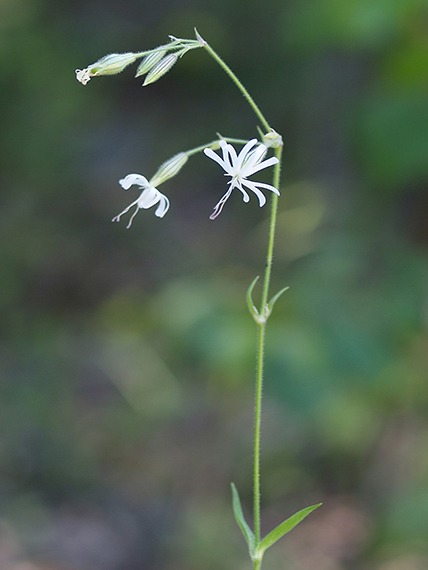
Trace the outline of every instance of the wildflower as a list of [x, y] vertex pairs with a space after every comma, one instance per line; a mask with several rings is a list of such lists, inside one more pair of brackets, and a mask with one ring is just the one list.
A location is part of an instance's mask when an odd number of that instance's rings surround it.
[[137, 185], [143, 190], [138, 199], [133, 202], [118, 215], [111, 220], [114, 222], [119, 222], [121, 216], [129, 211], [134, 206], [136, 206], [135, 212], [132, 215], [126, 228], [129, 229], [134, 218], [140, 209], [148, 209], [158, 203], [160, 203], [155, 212], [156, 217], [163, 217], [169, 209], [169, 199], [155, 188], [144, 176], [137, 174], [129, 174], [123, 179], [119, 181], [120, 185], [127, 191], [133, 184]]
[[137, 59], [138, 55], [131, 52], [126, 53], [116, 54], [110, 54], [103, 57], [83, 70], [76, 69], [76, 79], [84, 85], [86, 85], [93, 76], [102, 75], [109, 75], [118, 74]]
[[210, 158], [217, 162], [226, 172], [225, 176], [230, 176], [229, 184], [229, 188], [220, 200], [215, 207], [210, 219], [215, 219], [221, 212], [224, 205], [230, 196], [235, 187], [242, 191], [244, 203], [249, 201], [249, 196], [244, 186], [256, 194], [261, 208], [266, 203], [266, 199], [260, 188], [269, 190], [279, 195], [279, 191], [273, 186], [269, 184], [246, 180], [249, 176], [278, 162], [276, 156], [263, 161], [267, 151], [267, 147], [263, 144], [258, 144], [257, 139], [252, 139], [246, 143], [238, 155], [232, 145], [223, 140], [218, 141], [223, 155], [223, 159], [210, 148], [204, 149], [204, 153]]

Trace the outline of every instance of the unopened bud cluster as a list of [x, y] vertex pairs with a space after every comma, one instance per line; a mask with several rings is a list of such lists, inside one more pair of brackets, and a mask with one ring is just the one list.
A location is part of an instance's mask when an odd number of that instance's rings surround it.
[[137, 69], [135, 77], [147, 74], [143, 86], [147, 85], [156, 81], [168, 72], [177, 61], [179, 57], [181, 57], [190, 50], [202, 47], [201, 39], [194, 40], [180, 39], [171, 36], [171, 42], [167, 44], [148, 51], [136, 53], [117, 53], [108, 55], [103, 57], [83, 70], [78, 69], [75, 71], [77, 80], [86, 85], [92, 77], [102, 75], [112, 75], [120, 73], [129, 65], [133, 63], [138, 59], [143, 58]]
[[[279, 189], [273, 185], [248, 179], [255, 173], [279, 163], [279, 157], [265, 158], [270, 147], [277, 148], [282, 146], [281, 136], [273, 130], [267, 127], [268, 133], [259, 130], [261, 142], [254, 138], [248, 141], [236, 139], [226, 139], [220, 135], [217, 141], [176, 154], [161, 165], [150, 180], [140, 174], [130, 173], [118, 182], [126, 191], [132, 186], [137, 186], [141, 191], [140, 196], [112, 220], [119, 221], [130, 209], [135, 208], [127, 226], [129, 228], [138, 211], [156, 206], [155, 215], [162, 218], [169, 209], [170, 203], [168, 197], [161, 193], [157, 187], [178, 174], [190, 156], [203, 151], [206, 156], [219, 164], [230, 179], [226, 191], [215, 206], [210, 218], [214, 220], [220, 214], [235, 187], [240, 191], [244, 202], [249, 202], [251, 191], [257, 198], [261, 208], [266, 202], [265, 190], [279, 196]], [[153, 83], [165, 75], [186, 52], [204, 46], [213, 54], [214, 53], [195, 29], [196, 40], [180, 39], [170, 35], [170, 43], [159, 46], [151, 50], [135, 53], [115, 53], [103, 57], [83, 70], [76, 70], [76, 78], [85, 86], [93, 76], [118, 74], [137, 60], [141, 60], [136, 70], [136, 78], [145, 75], [143, 86]], [[231, 142], [244, 145], [238, 154]]]

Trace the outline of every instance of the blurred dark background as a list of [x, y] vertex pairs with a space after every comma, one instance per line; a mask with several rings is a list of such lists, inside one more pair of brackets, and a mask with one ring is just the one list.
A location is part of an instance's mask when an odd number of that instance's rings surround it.
[[201, 155], [193, 156], [179, 176], [162, 185], [173, 207], [161, 221], [151, 211], [140, 211], [131, 229], [109, 221], [138, 195], [135, 187], [124, 193], [117, 181], [132, 171], [151, 177], [161, 162], [176, 153], [213, 140], [216, 132], [241, 139], [256, 136], [257, 120], [231, 82], [202, 49], [189, 53], [160, 81], [143, 89], [133, 66], [118, 76], [94, 78], [83, 88], [73, 73], [108, 53], [150, 49], [168, 41], [168, 34], [192, 38], [194, 26], [239, 75], [284, 141], [284, 163], [272, 291], [291, 286], [277, 305], [269, 326], [263, 427], [262, 496], [264, 534], [296, 510], [323, 500], [324, 505], [265, 555], [266, 570], [425, 570], [428, 566], [428, 8], [426, 0], [204, 0], [200, 1], [0, 0], [1, 320], [0, 405], [0, 570], [212, 570], [249, 568], [246, 547], [231, 514], [229, 481], [238, 485], [248, 517], [251, 511], [251, 468], [255, 330], [245, 306], [245, 290], [264, 265], [268, 208], [260, 210], [254, 196], [246, 206], [237, 191], [214, 223], [207, 218], [227, 186], [219, 168]]

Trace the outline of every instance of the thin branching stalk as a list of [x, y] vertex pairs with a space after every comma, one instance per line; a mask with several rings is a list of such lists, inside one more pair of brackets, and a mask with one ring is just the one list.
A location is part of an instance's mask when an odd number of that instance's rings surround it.
[[[253, 470], [254, 530], [256, 547], [260, 542], [260, 445], [261, 429], [262, 399], [264, 364], [266, 330], [268, 315], [268, 301], [270, 280], [273, 258], [274, 240], [275, 236], [278, 205], [278, 196], [274, 193], [272, 197], [269, 235], [261, 304], [259, 314], [263, 317], [258, 325], [258, 331], [256, 365], [255, 408], [254, 435], [254, 459]], [[273, 181], [273, 185], [278, 189], [280, 178], [280, 164], [282, 152], [282, 146], [276, 149], [276, 155], [279, 161], [275, 166]], [[256, 566], [256, 560], [254, 563], [254, 569], [259, 568], [261, 563]]]
[[229, 76], [247, 100], [250, 105], [266, 130], [269, 131], [270, 127], [267, 121], [257, 105], [249, 93], [234, 73], [229, 67], [211, 47], [209, 44], [204, 41], [204, 47], [208, 52], [223, 69]]
[[[273, 193], [271, 206], [270, 223], [265, 270], [259, 315], [257, 345], [256, 366], [255, 401], [254, 440], [253, 475], [253, 505], [255, 545], [256, 549], [261, 541], [260, 528], [261, 524], [260, 509], [260, 449], [263, 381], [265, 348], [266, 328], [269, 312], [268, 307], [269, 289], [271, 274], [278, 205], [278, 196]], [[270, 131], [271, 127], [253, 99], [234, 73], [229, 67], [203, 39], [203, 46], [229, 76], [244, 96], [266, 130]], [[275, 149], [275, 155], [279, 159], [274, 169], [273, 182], [274, 187], [279, 189], [282, 145]], [[261, 560], [254, 559], [253, 564], [253, 570], [259, 570], [261, 566]]]

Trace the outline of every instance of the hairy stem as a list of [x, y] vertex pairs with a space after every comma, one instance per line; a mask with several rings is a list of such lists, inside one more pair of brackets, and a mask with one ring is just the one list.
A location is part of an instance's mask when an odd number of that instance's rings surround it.
[[[269, 235], [261, 303], [259, 314], [263, 317], [258, 325], [257, 358], [255, 396], [254, 450], [253, 474], [254, 510], [254, 526], [255, 542], [257, 546], [260, 542], [260, 445], [263, 383], [265, 343], [268, 314], [267, 309], [270, 281], [273, 257], [274, 239], [275, 235], [278, 204], [278, 195], [272, 194], [272, 200]], [[279, 188], [280, 174], [280, 164], [282, 152], [282, 146], [276, 149], [276, 155], [279, 161], [275, 167], [273, 182], [275, 187]], [[259, 569], [262, 562], [254, 561], [254, 570]]]
[[210, 45], [204, 41], [204, 46], [203, 46], [214, 59], [223, 69], [229, 76], [241, 92], [248, 102], [266, 130], [269, 131], [270, 127], [264, 116], [249, 93], [237, 77], [229, 67], [211, 47]]
[[[260, 527], [260, 449], [263, 381], [266, 328], [268, 316], [268, 305], [269, 289], [271, 274], [278, 205], [278, 195], [272, 194], [272, 200], [266, 261], [260, 310], [260, 320], [257, 324], [258, 328], [256, 363], [255, 404], [254, 439], [253, 478], [253, 499], [255, 548], [259, 545], [261, 540]], [[229, 67], [207, 43], [197, 34], [203, 46], [228, 75], [239, 89], [250, 105], [263, 126], [267, 131], [271, 130], [269, 124], [249, 93]], [[279, 189], [282, 145], [275, 149], [275, 154], [279, 162], [274, 166], [273, 185]], [[253, 560], [253, 570], [260, 570], [262, 560]]]

